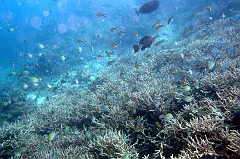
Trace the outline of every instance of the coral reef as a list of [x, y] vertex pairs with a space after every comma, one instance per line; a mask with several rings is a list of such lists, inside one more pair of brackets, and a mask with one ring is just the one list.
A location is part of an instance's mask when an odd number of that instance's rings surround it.
[[[239, 23], [234, 23], [229, 19], [225, 18], [215, 22], [208, 27], [209, 36], [200, 39], [202, 34], [201, 29], [195, 34], [178, 42], [178, 45], [164, 46], [171, 49], [163, 49], [155, 47], [136, 54], [131, 51], [127, 52], [128, 58], [122, 56], [110, 66], [102, 71], [92, 83], [88, 85], [88, 89], [68, 85], [64, 89], [56, 91], [54, 96], [43, 104], [36, 107], [28, 107], [29, 111], [15, 122], [10, 122], [0, 127], [1, 158], [50, 158], [54, 159], [65, 158], [80, 158], [84, 159], [95, 158], [125, 158], [142, 158], [146, 159], [173, 158], [213, 158], [222, 157], [235, 158], [240, 157], [239, 113], [240, 109], [240, 70], [239, 63], [240, 59], [239, 48]], [[231, 23], [231, 27], [224, 29], [218, 26], [225, 26]], [[209, 68], [210, 62], [214, 62], [213, 66]], [[192, 89], [182, 89], [186, 86]]]

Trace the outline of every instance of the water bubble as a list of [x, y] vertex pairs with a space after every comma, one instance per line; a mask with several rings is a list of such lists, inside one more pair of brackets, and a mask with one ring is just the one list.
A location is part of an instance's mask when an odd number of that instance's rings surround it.
[[82, 23], [82, 21], [78, 16], [74, 15], [70, 15], [67, 20], [67, 27], [71, 30], [77, 30], [81, 27]]
[[43, 14], [45, 17], [49, 16], [49, 12], [50, 14], [49, 10], [45, 10], [44, 9]]
[[37, 16], [34, 16], [31, 20], [30, 22], [31, 26], [35, 28], [39, 28], [41, 26], [42, 22], [41, 18]]
[[66, 32], [67, 28], [65, 24], [59, 24], [58, 27], [58, 32], [62, 34]]

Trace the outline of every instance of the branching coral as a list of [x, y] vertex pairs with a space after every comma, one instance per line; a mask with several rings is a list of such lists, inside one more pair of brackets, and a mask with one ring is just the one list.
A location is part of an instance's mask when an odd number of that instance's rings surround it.
[[96, 134], [94, 139], [89, 141], [89, 148], [90, 150], [95, 152], [96, 156], [96, 157], [100, 155], [100, 156], [104, 156], [122, 159], [126, 158], [130, 158], [134, 159], [138, 157], [138, 154], [133, 145], [131, 146], [128, 142], [127, 144], [128, 136], [119, 131], [107, 130], [102, 134]]

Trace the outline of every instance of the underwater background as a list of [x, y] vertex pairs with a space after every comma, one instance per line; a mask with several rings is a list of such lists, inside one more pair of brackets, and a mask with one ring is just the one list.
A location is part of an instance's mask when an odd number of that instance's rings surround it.
[[102, 159], [117, 158], [121, 159], [208, 158], [240, 158], [240, 4], [240, 0], [197, 0], [193, 1], [167, 0], [154, 1], [142, 0], [120, 0], [116, 1], [104, 0], [99, 1], [87, 0], [0, 0], [0, 7], [0, 158], [57, 159]]

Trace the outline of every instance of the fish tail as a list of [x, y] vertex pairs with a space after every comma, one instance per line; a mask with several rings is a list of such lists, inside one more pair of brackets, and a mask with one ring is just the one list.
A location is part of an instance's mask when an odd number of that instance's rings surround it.
[[138, 13], [137, 9], [135, 9], [137, 15], [139, 16], [139, 11]]
[[135, 53], [139, 51], [140, 48], [139, 45], [133, 45], [133, 48]]

